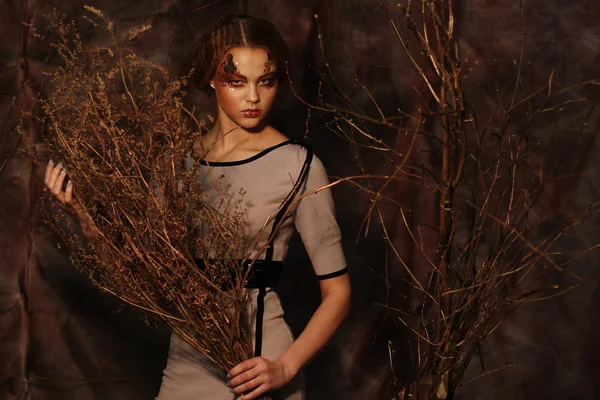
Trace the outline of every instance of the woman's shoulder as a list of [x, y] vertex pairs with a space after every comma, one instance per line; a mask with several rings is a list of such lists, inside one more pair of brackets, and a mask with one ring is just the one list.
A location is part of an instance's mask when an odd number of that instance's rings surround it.
[[266, 139], [263, 143], [264, 148], [263, 152], [272, 152], [272, 150], [278, 150], [273, 155], [279, 158], [287, 164], [297, 164], [300, 159], [301, 158], [306, 156], [308, 145], [300, 141], [291, 139], [273, 127], [269, 126], [266, 137]]
[[289, 139], [278, 149], [280, 150], [277, 155], [278, 160], [277, 164], [281, 166], [290, 173], [301, 170], [304, 164], [308, 164], [310, 175], [327, 175], [325, 167], [320, 159], [314, 152], [310, 144], [301, 140]]
[[308, 143], [301, 140], [292, 139], [288, 139], [277, 146], [280, 147], [279, 157], [284, 159], [293, 164], [303, 163], [307, 157], [311, 158], [315, 156], [314, 155], [312, 149]]
[[289, 141], [288, 137], [272, 126], [268, 126], [263, 132], [264, 138], [265, 138], [264, 142], [269, 146]]

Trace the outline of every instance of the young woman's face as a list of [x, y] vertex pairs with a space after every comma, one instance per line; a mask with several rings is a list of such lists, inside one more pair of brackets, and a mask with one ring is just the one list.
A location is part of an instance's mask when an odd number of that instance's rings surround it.
[[218, 66], [215, 74], [210, 84], [214, 87], [217, 100], [220, 123], [227, 127], [237, 125], [250, 130], [262, 126], [266, 116], [272, 105], [277, 92], [276, 65], [267, 50], [263, 48], [255, 48], [235, 47], [228, 50]]

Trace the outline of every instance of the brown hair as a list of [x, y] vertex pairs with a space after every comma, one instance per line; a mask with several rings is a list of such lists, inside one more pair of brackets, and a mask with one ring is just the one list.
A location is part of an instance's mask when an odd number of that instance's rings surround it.
[[289, 60], [289, 51], [286, 44], [281, 35], [272, 23], [266, 20], [243, 14], [232, 14], [221, 19], [201, 37], [196, 46], [193, 57], [195, 66], [194, 80], [198, 89], [209, 92], [209, 82], [213, 77], [220, 61], [229, 49], [236, 47], [246, 47], [250, 48], [263, 47], [269, 52], [276, 65], [277, 71], [277, 78], [280, 83], [286, 76], [287, 61]]

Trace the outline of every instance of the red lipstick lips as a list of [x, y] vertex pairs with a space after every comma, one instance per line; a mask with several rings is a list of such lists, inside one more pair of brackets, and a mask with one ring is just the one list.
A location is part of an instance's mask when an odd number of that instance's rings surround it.
[[243, 110], [242, 113], [246, 118], [256, 118], [260, 116], [261, 112], [260, 110], [252, 109], [245, 109], [247, 110]]

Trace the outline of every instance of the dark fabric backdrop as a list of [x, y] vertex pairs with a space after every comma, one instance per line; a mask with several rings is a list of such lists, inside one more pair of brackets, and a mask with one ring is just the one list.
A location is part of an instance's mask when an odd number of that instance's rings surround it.
[[[39, 127], [29, 123], [26, 138], [14, 132], [23, 110], [31, 110], [39, 93], [47, 95], [43, 72], [58, 66], [47, 42], [35, 36], [34, 28], [41, 32], [52, 13], [66, 13], [80, 21], [85, 43], [98, 44], [105, 39], [81, 19], [84, 3], [105, 11], [119, 26], [131, 29], [150, 22], [154, 27], [130, 44], [137, 54], [164, 65], [177, 75], [189, 68], [187, 56], [194, 38], [219, 17], [232, 12], [245, 12], [270, 19], [280, 29], [292, 50], [294, 87], [307, 100], [314, 101], [324, 61], [317, 38], [314, 13], [320, 14], [326, 59], [342, 87], [350, 88], [356, 76], [368, 87], [388, 114], [399, 108], [411, 111], [419, 101], [414, 87], [420, 85], [377, 2], [370, 0], [317, 0], [95, 1], [0, 0], [0, 263], [0, 399], [64, 400], [151, 399], [157, 392], [166, 357], [168, 335], [163, 329], [145, 324], [136, 312], [119, 306], [118, 301], [98, 291], [72, 267], [55, 234], [42, 222], [40, 212], [40, 179], [45, 165], [35, 165], [21, 150], [39, 143]], [[524, 26], [517, 0], [459, 2], [458, 30], [467, 76], [464, 89], [480, 120], [487, 121], [501, 92], [513, 84], [525, 26], [526, 34], [525, 61], [533, 61], [523, 83], [525, 89], [545, 85], [552, 71], [564, 86], [600, 76], [600, 1], [531, 0], [524, 3]], [[597, 332], [600, 328], [598, 272], [592, 255], [571, 267], [584, 281], [583, 287], [562, 297], [521, 307], [482, 345], [481, 358], [473, 361], [468, 376], [512, 364], [517, 365], [481, 378], [459, 390], [459, 399], [588, 399], [600, 397]], [[401, 378], [406, 380], [410, 369], [406, 333], [372, 304], [385, 300], [384, 268], [386, 256], [380, 228], [375, 222], [368, 236], [355, 241], [370, 199], [349, 186], [338, 186], [334, 193], [354, 290], [352, 314], [332, 342], [308, 369], [309, 399], [391, 399], [387, 341], [391, 339], [397, 350], [395, 363]], [[599, 114], [584, 103], [568, 106], [558, 119], [552, 112], [534, 124], [534, 137], [544, 146], [531, 165], [546, 171], [568, 149], [561, 168], [570, 178], [552, 180], [546, 187], [540, 212], [540, 235], [564, 222], [565, 216], [598, 199], [597, 131]], [[344, 176], [359, 172], [355, 157], [359, 157], [369, 173], [385, 173], [391, 170], [378, 153], [351, 147], [323, 127], [322, 119], [310, 118], [308, 139], [332, 176]], [[308, 260], [296, 237], [280, 290], [290, 325], [298, 334], [318, 304], [318, 284], [310, 275]], [[433, 250], [434, 194], [406, 183], [389, 187], [386, 191], [410, 211], [412, 228], [421, 227]], [[384, 214], [397, 246], [419, 276], [427, 273], [421, 257], [404, 231], [397, 206], [384, 205]], [[288, 93], [280, 101], [280, 112], [273, 124], [293, 138], [305, 137], [306, 108]], [[573, 255], [600, 240], [597, 219], [592, 219], [559, 243], [559, 249]], [[393, 302], [414, 305], [420, 300], [402, 283], [404, 275], [395, 264], [390, 279], [404, 294]], [[435, 167], [435, 144], [418, 141], [415, 161]], [[401, 152], [407, 145], [392, 132], [382, 130], [376, 133]], [[572, 97], [594, 99], [600, 93], [595, 86], [570, 90]], [[207, 104], [197, 91], [190, 89], [187, 101]], [[509, 128], [517, 132], [523, 128], [523, 120], [515, 117]], [[368, 98], [356, 97], [357, 101], [371, 112]], [[564, 274], [547, 277], [562, 286]], [[589, 116], [586, 127], [578, 129]]]

